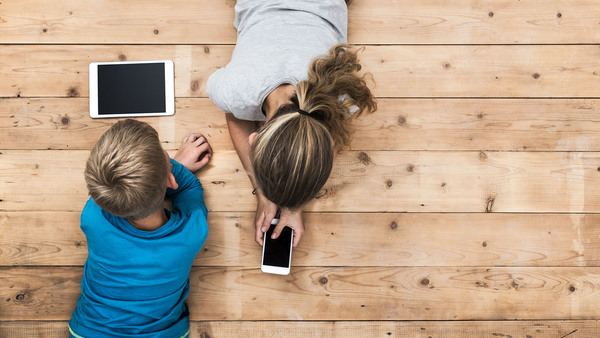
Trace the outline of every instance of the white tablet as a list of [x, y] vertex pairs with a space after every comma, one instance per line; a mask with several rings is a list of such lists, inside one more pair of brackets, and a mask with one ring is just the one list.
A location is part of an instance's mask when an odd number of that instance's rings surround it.
[[174, 99], [174, 66], [172, 60], [159, 60], [155, 61], [96, 62], [91, 63], [89, 67], [89, 85], [90, 117], [95, 118], [123, 117], [162, 116], [173, 115], [175, 110]]

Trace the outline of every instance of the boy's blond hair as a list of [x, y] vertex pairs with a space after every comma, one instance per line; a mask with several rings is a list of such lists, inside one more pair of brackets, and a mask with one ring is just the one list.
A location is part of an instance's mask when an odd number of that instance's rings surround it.
[[158, 137], [156, 130], [146, 123], [130, 119], [120, 121], [107, 130], [100, 138], [94, 146], [86, 163], [85, 178], [90, 195], [102, 209], [114, 215], [134, 220], [138, 220], [147, 217], [160, 208], [164, 201], [168, 171], [167, 159]]

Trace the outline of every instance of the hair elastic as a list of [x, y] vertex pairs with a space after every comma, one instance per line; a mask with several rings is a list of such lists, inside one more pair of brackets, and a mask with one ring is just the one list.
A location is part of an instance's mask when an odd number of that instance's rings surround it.
[[309, 116], [309, 117], [312, 115], [307, 112], [301, 109], [299, 109], [298, 112], [299, 113], [302, 115]]

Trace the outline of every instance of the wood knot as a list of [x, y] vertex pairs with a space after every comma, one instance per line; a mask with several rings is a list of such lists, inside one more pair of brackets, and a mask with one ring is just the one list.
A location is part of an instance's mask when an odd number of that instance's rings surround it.
[[67, 95], [70, 97], [78, 97], [81, 95], [76, 87], [73, 87], [69, 89]]
[[491, 10], [488, 14], [489, 17], [493, 17], [494, 15], [494, 14]]
[[322, 277], [319, 279], [319, 283], [323, 285], [327, 283], [328, 283], [328, 279], [326, 277]]
[[324, 188], [325, 189], [321, 189], [317, 195], [316, 194], [315, 199], [319, 199], [322, 198], [327, 195], [328, 191], [328, 189]]
[[487, 213], [491, 213], [493, 211], [493, 207], [495, 199], [495, 198], [490, 196], [487, 201], [486, 203], [486, 207], [485, 212]]
[[475, 284], [477, 287], [487, 288], [490, 286], [487, 283], [479, 281], [476, 281]]
[[237, 229], [238, 228], [240, 227], [240, 224], [236, 222], [234, 225]]
[[480, 112], [477, 114], [477, 118], [482, 119], [484, 116], [484, 114]]
[[60, 119], [60, 123], [65, 126], [69, 125], [70, 121], [70, 118], [69, 117], [65, 115], [66, 116], [64, 116]]
[[406, 125], [406, 117], [404, 116], [399, 116], [397, 120], [398, 125], [402, 126]]
[[48, 29], [47, 31], [47, 28], [43, 28], [42, 31], [42, 33], [47, 33]]
[[158, 29], [154, 29], [153, 33], [156, 35], [160, 34], [159, 33], [159, 30]]
[[211, 181], [211, 183], [217, 185], [224, 184], [227, 182], [223, 181]]
[[77, 247], [78, 248], [82, 246], [81, 242], [77, 241], [75, 243], [75, 247]]
[[488, 156], [487, 155], [484, 151], [480, 150], [479, 151], [478, 156], [480, 160], [486, 160]]
[[358, 159], [363, 165], [368, 166], [371, 162], [370, 157], [364, 152], [360, 152], [358, 155]]
[[451, 68], [451, 64], [449, 63], [444, 63], [443, 67], [445, 68], [443, 69], [449, 69]]
[[571, 292], [575, 292], [576, 290], [576, 288], [572, 285], [570, 285], [569, 290]]
[[118, 57], [119, 60], [122, 61], [127, 61], [127, 59], [126, 55], [122, 54], [121, 53]]
[[204, 48], [204, 52], [206, 53], [210, 53], [210, 50], [208, 46], [207, 46], [205, 47]]
[[557, 17], [560, 18], [562, 17], [562, 15], [559, 11], [559, 13], [557, 13]]
[[420, 280], [419, 283], [424, 286], [427, 286], [430, 282], [428, 278], [424, 278]]
[[17, 294], [15, 298], [16, 298], [16, 300], [20, 301], [24, 300], [25, 296], [25, 294]]
[[389, 178], [386, 182], [386, 184], [387, 188], [391, 188], [393, 185], [393, 184], [392, 180], [389, 180]]
[[540, 74], [538, 73], [534, 73], [533, 75], [532, 73], [532, 77], [535, 79], [536, 79], [540, 78]]
[[510, 284], [511, 286], [512, 287], [516, 289], [519, 288], [520, 285], [519, 284], [517, 280], [513, 279]]
[[442, 188], [446, 186], [446, 183], [442, 183], [441, 186]]
[[412, 173], [414, 172], [415, 168], [412, 164], [408, 164], [410, 165], [407, 165], [406, 170], [407, 172]]
[[391, 221], [390, 227], [392, 230], [396, 230], [398, 226], [397, 222], [393, 221], [392, 223]]
[[193, 81], [192, 81], [190, 85], [190, 89], [194, 92], [198, 91], [200, 87], [199, 81], [195, 80]]
[[487, 243], [485, 240], [482, 244], [483, 247], [487, 247]]

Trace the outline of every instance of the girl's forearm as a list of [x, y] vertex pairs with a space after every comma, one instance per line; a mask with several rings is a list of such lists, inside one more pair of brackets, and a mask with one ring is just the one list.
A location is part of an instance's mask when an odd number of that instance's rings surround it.
[[252, 165], [250, 159], [250, 146], [248, 142], [248, 139], [251, 134], [257, 130], [257, 122], [237, 119], [233, 114], [226, 114], [227, 123], [232, 142], [240, 160], [250, 179], [253, 187], [256, 188], [256, 185], [253, 174]]

